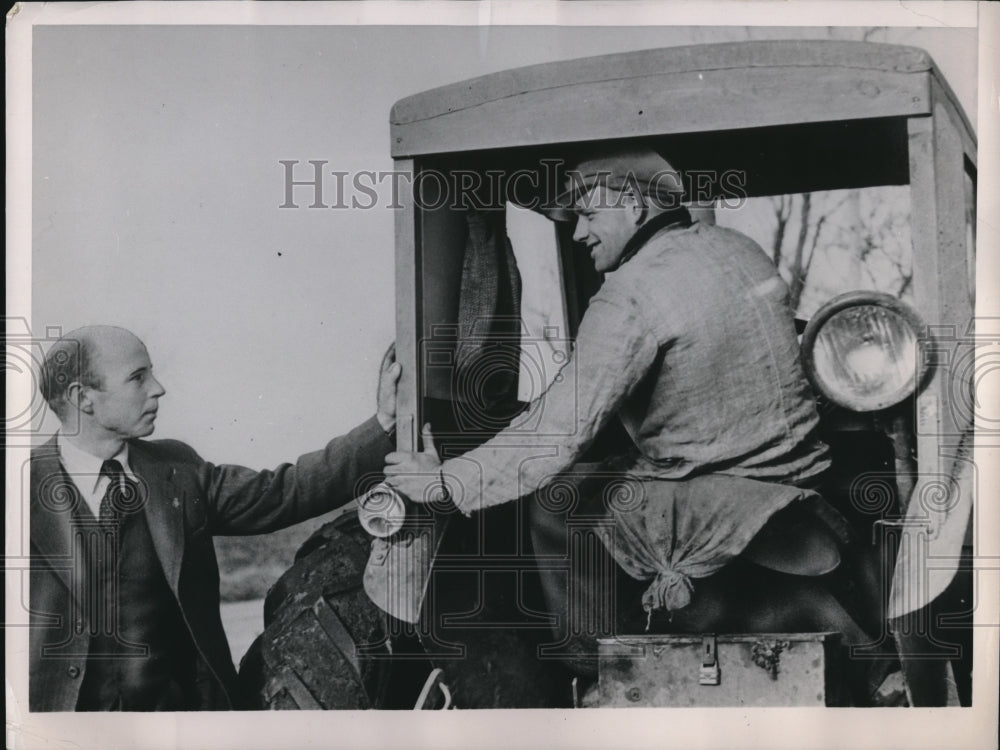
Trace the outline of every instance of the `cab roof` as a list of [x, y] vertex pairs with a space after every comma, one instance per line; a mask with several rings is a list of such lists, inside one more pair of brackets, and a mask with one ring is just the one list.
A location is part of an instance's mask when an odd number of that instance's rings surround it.
[[973, 130], [956, 99], [928, 53], [915, 47], [875, 43], [821, 40], [785, 40], [736, 42], [663, 48], [561, 61], [507, 70], [428, 90], [399, 100], [390, 111], [392, 155], [396, 158], [477, 150], [608, 139], [931, 114], [935, 99], [946, 98], [969, 139], [974, 140]]

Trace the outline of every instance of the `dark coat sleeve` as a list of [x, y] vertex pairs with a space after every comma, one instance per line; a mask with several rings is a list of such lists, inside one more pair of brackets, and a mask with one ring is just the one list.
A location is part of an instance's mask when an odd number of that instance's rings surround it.
[[198, 482], [205, 492], [208, 530], [212, 535], [245, 535], [271, 532], [332, 510], [350, 501], [382, 479], [385, 455], [395, 447], [376, 419], [373, 417], [346, 434], [330, 441], [323, 449], [301, 456], [294, 464], [285, 463], [272, 470], [258, 471], [235, 465], [213, 465], [194, 454], [189, 458], [197, 464]]

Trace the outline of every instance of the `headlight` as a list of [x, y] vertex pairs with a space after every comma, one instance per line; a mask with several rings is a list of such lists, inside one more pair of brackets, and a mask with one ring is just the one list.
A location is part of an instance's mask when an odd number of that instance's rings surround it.
[[832, 299], [812, 317], [805, 329], [802, 344], [806, 374], [816, 389], [833, 402], [854, 411], [865, 412], [887, 408], [905, 399], [917, 389], [926, 368], [922, 342], [918, 337], [923, 325], [916, 313], [907, 305], [890, 295], [877, 292], [851, 292]]

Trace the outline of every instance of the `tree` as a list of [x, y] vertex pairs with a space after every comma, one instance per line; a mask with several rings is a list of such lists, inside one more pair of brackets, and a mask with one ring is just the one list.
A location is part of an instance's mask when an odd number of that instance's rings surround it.
[[789, 287], [790, 305], [797, 310], [811, 306], [803, 298], [824, 301], [841, 292], [857, 289], [878, 289], [902, 298], [911, 293], [912, 277], [908, 189], [904, 186], [879, 187], [775, 196], [749, 200], [740, 212], [721, 212], [720, 223], [739, 229], [750, 235], [766, 248]]

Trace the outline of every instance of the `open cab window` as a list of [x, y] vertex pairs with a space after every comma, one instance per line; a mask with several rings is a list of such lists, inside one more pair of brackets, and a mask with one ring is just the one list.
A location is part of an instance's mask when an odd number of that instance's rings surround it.
[[771, 257], [789, 287], [791, 306], [797, 317], [806, 321], [828, 300], [842, 293], [858, 290], [883, 292], [910, 303], [913, 299], [913, 263], [910, 233], [910, 203], [908, 186], [887, 185], [872, 187], [753, 197], [731, 206], [719, 201], [716, 208], [716, 224], [736, 229], [755, 240]]

